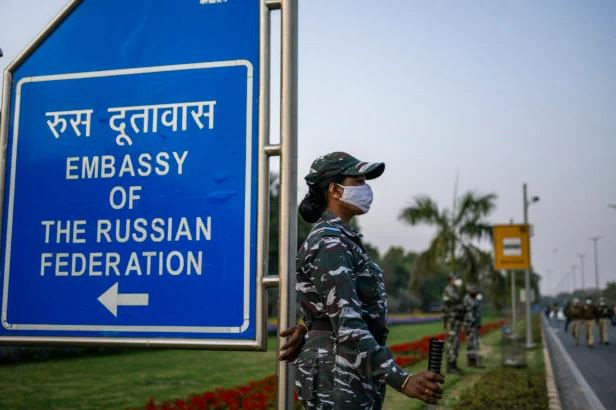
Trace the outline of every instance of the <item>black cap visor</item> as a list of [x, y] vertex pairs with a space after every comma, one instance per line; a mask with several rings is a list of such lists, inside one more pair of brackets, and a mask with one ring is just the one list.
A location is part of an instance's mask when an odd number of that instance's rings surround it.
[[375, 179], [382, 175], [385, 169], [385, 164], [381, 162], [382, 163], [372, 163], [362, 162], [350, 167], [342, 174], [348, 176], [365, 176], [367, 180]]

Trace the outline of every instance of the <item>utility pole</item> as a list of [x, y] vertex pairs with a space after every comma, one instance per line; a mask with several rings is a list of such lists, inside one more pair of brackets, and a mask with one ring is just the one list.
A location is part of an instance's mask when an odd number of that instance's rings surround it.
[[586, 255], [582, 253], [581, 253], [577, 255], [580, 259], [581, 277], [581, 281], [582, 291], [585, 292], [585, 287], [584, 268], [584, 259]]
[[572, 278], [573, 292], [575, 292], [575, 279], [577, 267], [577, 265], [571, 265], [571, 272]]
[[[531, 267], [525, 270], [525, 288], [526, 306], [525, 304], [526, 312], [526, 347], [530, 348], [534, 347], [532, 336], [531, 315], [531, 292], [530, 275], [532, 267], [532, 258], [531, 260]], [[527, 191], [527, 184], [523, 183], [523, 216], [524, 224], [528, 226], [528, 208], [530, 204], [539, 201], [539, 197], [533, 196], [529, 202]], [[530, 246], [530, 239], [529, 241], [529, 248]]]
[[595, 279], [595, 284], [597, 292], [601, 291], [600, 290], [599, 285], [598, 262], [598, 258], [597, 243], [600, 238], [599, 236], [595, 236], [589, 238], [593, 243], [594, 253], [594, 257]]

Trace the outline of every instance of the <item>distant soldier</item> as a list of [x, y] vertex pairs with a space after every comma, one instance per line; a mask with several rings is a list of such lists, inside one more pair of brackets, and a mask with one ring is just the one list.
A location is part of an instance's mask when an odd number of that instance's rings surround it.
[[579, 344], [579, 337], [581, 322], [581, 304], [579, 298], [574, 298], [572, 302], [568, 306], [565, 313], [567, 317], [567, 322], [571, 324], [572, 330], [572, 335], [576, 346], [580, 345]]
[[611, 323], [614, 318], [614, 308], [606, 303], [606, 299], [601, 296], [599, 305], [597, 308], [597, 315], [599, 323], [600, 343], [607, 345], [609, 344], [608, 335], [608, 327]]
[[464, 311], [463, 296], [461, 288], [463, 283], [461, 279], [455, 275], [451, 275], [449, 282], [444, 291], [443, 299], [444, 305], [444, 324], [447, 331], [446, 347], [447, 357], [447, 373], [461, 373], [457, 365], [457, 358], [460, 344], [459, 335], [464, 317]]
[[571, 320], [570, 316], [571, 312], [572, 301], [567, 301], [563, 309], [563, 313], [565, 317], [565, 322], [564, 329], [566, 333], [568, 331], [568, 327], [571, 321]]
[[583, 321], [586, 333], [586, 338], [588, 348], [594, 348], [593, 336], [594, 332], [594, 326], [597, 319], [597, 310], [596, 306], [592, 303], [592, 299], [587, 298], [585, 302], [581, 307], [581, 311], [580, 316]]
[[467, 294], [464, 296], [463, 303], [465, 309], [463, 326], [465, 333], [467, 336], [467, 358], [469, 367], [484, 368], [481, 364], [479, 340], [480, 335], [481, 319], [480, 305], [481, 305], [482, 296], [479, 292], [479, 288], [476, 284], [472, 284], [467, 287]]

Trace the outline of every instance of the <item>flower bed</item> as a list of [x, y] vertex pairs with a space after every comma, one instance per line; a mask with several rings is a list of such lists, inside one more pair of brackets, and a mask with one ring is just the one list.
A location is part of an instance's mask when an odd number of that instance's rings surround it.
[[[276, 397], [276, 375], [270, 375], [263, 379], [249, 382], [248, 384], [231, 388], [219, 388], [213, 391], [192, 395], [188, 399], [163, 402], [157, 404], [154, 398], [150, 398], [146, 404], [143, 410], [207, 410], [211, 409], [222, 410], [251, 409], [260, 410], [271, 409], [275, 407]], [[441, 333], [431, 336], [426, 336], [417, 340], [390, 346], [390, 350], [395, 355], [397, 364], [403, 367], [410, 366], [426, 358], [429, 350], [429, 339], [434, 338], [441, 340], [446, 339], [447, 333]], [[495, 321], [481, 326], [480, 333], [482, 335], [504, 326], [505, 320]], [[463, 332], [460, 340], [464, 340]]]
[[185, 400], [178, 400], [156, 404], [152, 397], [146, 404], [143, 410], [194, 410], [217, 409], [227, 409], [231, 410], [240, 409], [265, 409], [272, 408], [276, 400], [276, 375], [270, 375], [263, 379], [249, 382], [247, 385], [226, 389], [227, 388], [219, 388], [212, 392], [207, 392], [200, 394], [193, 395]]

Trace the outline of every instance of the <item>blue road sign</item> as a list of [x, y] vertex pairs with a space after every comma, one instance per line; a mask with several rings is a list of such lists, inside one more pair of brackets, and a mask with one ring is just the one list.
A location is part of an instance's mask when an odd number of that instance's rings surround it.
[[12, 74], [10, 114], [2, 226], [2, 322], [0, 337], [137, 339], [150, 341], [167, 340], [252, 341], [256, 336], [256, 234], [258, 82], [259, 60], [259, 0], [162, 0], [154, 1], [86, 0], [79, 4]]

